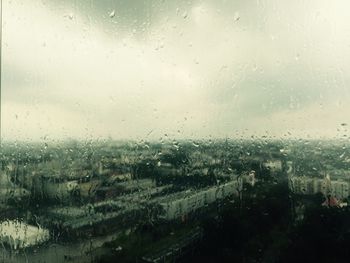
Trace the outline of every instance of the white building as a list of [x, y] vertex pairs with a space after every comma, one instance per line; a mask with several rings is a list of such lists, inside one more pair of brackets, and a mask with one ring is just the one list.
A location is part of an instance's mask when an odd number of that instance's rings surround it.
[[215, 186], [205, 189], [199, 191], [189, 190], [174, 194], [166, 197], [159, 202], [164, 211], [162, 218], [168, 220], [175, 219], [188, 214], [204, 206], [212, 203], [218, 200], [223, 199], [231, 195], [238, 195], [239, 185], [238, 181], [233, 181], [217, 186]]
[[312, 194], [321, 193], [326, 196], [331, 195], [339, 199], [343, 199], [349, 197], [349, 183], [344, 181], [337, 180], [331, 181], [328, 175], [325, 179], [316, 178], [312, 178], [303, 176], [304, 177], [290, 177], [290, 186], [293, 192], [297, 194]]
[[8, 220], [0, 223], [0, 242], [8, 245], [13, 249], [19, 249], [37, 245], [42, 243], [48, 240], [50, 236], [49, 235], [49, 231], [45, 229], [27, 224], [23, 222], [16, 220]]

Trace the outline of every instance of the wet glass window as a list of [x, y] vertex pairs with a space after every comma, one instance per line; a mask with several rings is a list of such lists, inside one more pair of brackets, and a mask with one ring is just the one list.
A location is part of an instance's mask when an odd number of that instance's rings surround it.
[[350, 191], [349, 105], [350, 99], [350, 22], [348, 13], [350, 2], [317, 0], [303, 1], [183, 0], [1, 0], [1, 57], [0, 234], [0, 262], [39, 262], [43, 263], [78, 262], [150, 262], [350, 262], [350, 210], [348, 206]]

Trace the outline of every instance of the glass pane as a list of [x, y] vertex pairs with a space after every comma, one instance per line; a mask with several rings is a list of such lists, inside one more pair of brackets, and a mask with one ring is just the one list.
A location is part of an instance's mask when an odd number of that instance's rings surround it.
[[1, 76], [0, 249], [1, 262], [321, 262], [348, 262], [350, 237], [348, 200], [349, 196], [349, 100], [350, 22], [348, 18], [349, 2], [344, 0], [330, 2], [322, 0], [301, 1], [151, 0], [59, 0], [2, 0]]

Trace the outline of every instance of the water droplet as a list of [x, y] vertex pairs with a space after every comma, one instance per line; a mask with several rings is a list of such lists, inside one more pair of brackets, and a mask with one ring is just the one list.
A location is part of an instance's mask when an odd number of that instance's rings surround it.
[[237, 10], [234, 14], [234, 18], [233, 16], [234, 21], [238, 21], [240, 18], [239, 12]]
[[252, 69], [254, 72], [257, 71], [258, 67], [256, 63], [255, 62], [252, 68]]
[[185, 20], [188, 16], [188, 13], [185, 11], [182, 15], [182, 16]]
[[295, 56], [295, 60], [298, 61], [300, 58], [300, 54], [298, 52]]
[[110, 18], [114, 18], [115, 16], [115, 10], [112, 10], [109, 15]]
[[194, 142], [192, 142], [192, 145], [197, 148], [200, 146], [200, 145]]

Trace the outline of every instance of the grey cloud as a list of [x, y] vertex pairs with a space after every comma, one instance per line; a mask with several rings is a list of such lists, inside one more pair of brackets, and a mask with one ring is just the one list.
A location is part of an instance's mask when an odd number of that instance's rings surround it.
[[[350, 90], [346, 87], [349, 81], [350, 37], [343, 33], [350, 28], [344, 11], [350, 5], [343, 1], [326, 5], [326, 1], [293, 2], [275, 1], [106, 1], [42, 1], [5, 2], [4, 8], [6, 21], [4, 39], [7, 45], [4, 49], [3, 103], [5, 108], [4, 127], [6, 136], [13, 136], [21, 126], [19, 120], [13, 129], [13, 112], [28, 110], [31, 115], [25, 123], [26, 129], [17, 136], [37, 137], [38, 130], [47, 132], [64, 128], [68, 134], [84, 137], [85, 129], [91, 130], [91, 136], [141, 137], [149, 132], [149, 126], [153, 126], [155, 138], [165, 133], [179, 130], [184, 131], [178, 136], [218, 136], [249, 128], [253, 131], [259, 124], [268, 121], [270, 132], [278, 131], [283, 113], [287, 121], [283, 128], [298, 129], [298, 123], [287, 114], [295, 112], [294, 119], [304, 115], [311, 119], [320, 104], [333, 115], [334, 109], [326, 106], [349, 101]], [[30, 33], [23, 26], [31, 26]], [[114, 9], [114, 17], [109, 16]], [[45, 123], [49, 117], [51, 124]], [[288, 117], [291, 121], [288, 127]]]

